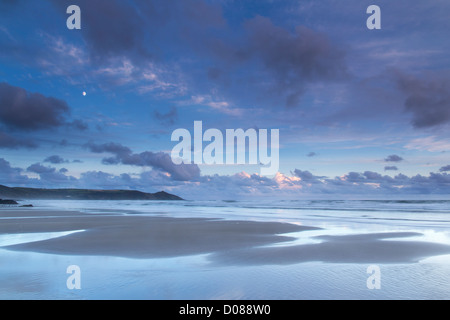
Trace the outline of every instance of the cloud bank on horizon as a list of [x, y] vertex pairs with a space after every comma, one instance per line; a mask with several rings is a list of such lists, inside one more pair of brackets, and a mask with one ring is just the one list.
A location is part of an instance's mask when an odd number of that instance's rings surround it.
[[[368, 31], [366, 9], [373, 1], [297, 1], [121, 0], [48, 0], [30, 1], [13, 0], [0, 2], [0, 184], [12, 186], [107, 188], [138, 189], [151, 192], [163, 189], [187, 198], [245, 198], [253, 196], [293, 197], [347, 195], [371, 196], [448, 195], [450, 190], [450, 68], [450, 41], [448, 37], [450, 3], [419, 0], [412, 7], [408, 1], [375, 1], [381, 9], [382, 29]], [[175, 164], [170, 159], [171, 132], [179, 127], [191, 130], [196, 120], [202, 120], [205, 126], [221, 130], [243, 128], [280, 129], [280, 171], [273, 177], [259, 176], [259, 166]], [[68, 30], [66, 7], [74, 4], [81, 8], [81, 30]]]

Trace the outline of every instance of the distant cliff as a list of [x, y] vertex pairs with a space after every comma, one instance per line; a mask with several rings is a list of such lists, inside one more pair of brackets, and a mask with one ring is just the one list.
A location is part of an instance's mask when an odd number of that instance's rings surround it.
[[183, 200], [183, 199], [175, 195], [170, 194], [163, 191], [155, 193], [147, 193], [131, 190], [100, 190], [78, 189], [43, 189], [14, 187], [13, 188], [0, 185], [0, 198], [3, 198], [19, 200], [31, 200], [29, 199], [40, 200]]

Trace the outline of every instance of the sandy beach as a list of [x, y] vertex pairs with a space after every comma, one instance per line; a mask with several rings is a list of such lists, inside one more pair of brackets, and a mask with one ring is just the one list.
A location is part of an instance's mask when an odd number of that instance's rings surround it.
[[210, 258], [213, 263], [230, 264], [276, 264], [289, 264], [313, 261], [340, 263], [405, 263], [416, 262], [429, 256], [450, 254], [450, 245], [420, 241], [403, 241], [404, 238], [421, 236], [419, 232], [394, 232], [358, 234], [339, 236], [325, 235], [313, 237], [320, 243], [281, 246], [280, 243], [292, 241], [296, 239], [285, 234], [321, 229], [314, 226], [301, 226], [290, 223], [228, 220], [217, 219], [157, 217], [132, 215], [90, 214], [75, 211], [1, 210], [0, 234], [46, 233], [78, 231], [65, 236], [2, 247], [8, 250], [25, 251], [69, 255], [88, 255], [136, 258], [140, 259], [185, 256], [200, 254], [211, 254]]
[[215, 219], [187, 218], [174, 218], [139, 216], [128, 215], [124, 216], [101, 214], [92, 215], [79, 212], [61, 211], [48, 212], [44, 211], [1, 211], [0, 216], [2, 220], [0, 227], [0, 234], [37, 233], [44, 233], [70, 231], [80, 231], [63, 237], [3, 247], [9, 250], [31, 251], [56, 254], [112, 256], [121, 257], [144, 258], [169, 257], [237, 250], [292, 240], [294, 238], [280, 235], [286, 233], [317, 229], [312, 227], [297, 226], [292, 224], [272, 222], [226, 221]]
[[[449, 299], [450, 286], [446, 280], [450, 275], [450, 246], [447, 214], [440, 203], [431, 203], [424, 213], [417, 212], [418, 204], [389, 203], [389, 211], [366, 211], [364, 202], [335, 203], [326, 202], [277, 204], [256, 202], [183, 202], [87, 201], [36, 201], [34, 208], [3, 207], [0, 211], [0, 299], [7, 299], [231, 299], [430, 299]], [[382, 283], [381, 290], [369, 290], [366, 284], [368, 267], [374, 265], [380, 268]], [[81, 269], [81, 290], [69, 290], [65, 283], [70, 275], [65, 271], [73, 264]]]

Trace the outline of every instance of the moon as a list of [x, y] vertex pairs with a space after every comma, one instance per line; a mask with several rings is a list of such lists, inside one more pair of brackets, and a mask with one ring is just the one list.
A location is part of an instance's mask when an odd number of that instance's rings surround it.
[[84, 90], [82, 94], [84, 96], [86, 96], [87, 94]]

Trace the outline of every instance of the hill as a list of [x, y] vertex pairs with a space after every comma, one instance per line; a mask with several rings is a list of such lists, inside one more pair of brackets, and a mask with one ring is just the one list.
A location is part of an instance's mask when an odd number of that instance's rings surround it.
[[0, 185], [0, 198], [14, 199], [19, 200], [183, 200], [183, 199], [175, 195], [164, 192], [165, 191], [154, 193], [145, 193], [140, 191], [130, 190], [101, 190], [79, 189], [45, 189], [33, 188], [11, 187]]

